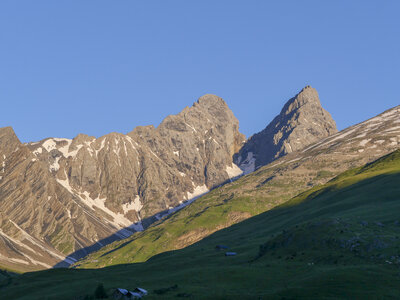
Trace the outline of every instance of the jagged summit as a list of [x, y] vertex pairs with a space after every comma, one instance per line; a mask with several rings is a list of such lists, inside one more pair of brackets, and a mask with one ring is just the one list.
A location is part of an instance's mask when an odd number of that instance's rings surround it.
[[198, 105], [199, 104], [210, 105], [222, 103], [225, 105], [226, 105], [225, 101], [220, 97], [216, 95], [212, 94], [206, 94], [202, 96], [197, 100]]
[[302, 106], [307, 105], [309, 106], [314, 105], [318, 107], [322, 107], [320, 102], [319, 97], [317, 90], [308, 85], [307, 85], [297, 94], [286, 102], [282, 109], [280, 113], [280, 115], [287, 115], [291, 113], [296, 110], [299, 110]]
[[267, 164], [283, 155], [299, 150], [316, 141], [337, 132], [336, 124], [329, 113], [322, 108], [317, 90], [308, 85], [286, 103], [281, 111], [265, 129], [251, 137], [244, 145], [238, 154], [234, 158], [235, 163], [246, 173], [252, 172], [258, 167]]
[[232, 156], [240, 147], [245, 137], [238, 131], [238, 121], [222, 98], [212, 95], [204, 95], [191, 107], [187, 107], [177, 114], [168, 116], [156, 128], [152, 125], [138, 127], [127, 134], [111, 133], [97, 138], [80, 133], [73, 139], [49, 138], [36, 142], [21, 144], [10, 127], [0, 129], [0, 264], [15, 269], [31, 270], [50, 267], [75, 251], [74, 256], [66, 258], [66, 263], [116, 239], [124, 238], [136, 231], [140, 231], [167, 214], [185, 206], [198, 196], [242, 173], [232, 160]]
[[17, 138], [15, 133], [12, 127], [10, 126], [6, 126], [8, 127], [4, 127], [0, 128], [0, 139], [7, 138]]
[[16, 135], [12, 127], [9, 126], [7, 127], [0, 128], [0, 154], [6, 155], [15, 150], [21, 143], [17, 136]]

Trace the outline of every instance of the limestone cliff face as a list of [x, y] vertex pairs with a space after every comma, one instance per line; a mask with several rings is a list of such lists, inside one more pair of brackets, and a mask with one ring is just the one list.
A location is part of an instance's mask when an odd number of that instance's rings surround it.
[[303, 149], [305, 147], [319, 140], [337, 132], [336, 124], [329, 113], [322, 108], [317, 91], [310, 86], [306, 86], [296, 96], [292, 98], [286, 103], [281, 111], [265, 129], [251, 137], [235, 157], [234, 161], [246, 173], [252, 172], [259, 167], [265, 165], [278, 158], [286, 154]]
[[[122, 242], [116, 242], [78, 262], [75, 267], [88, 268], [98, 268], [113, 265], [117, 261], [121, 263], [135, 263], [142, 262], [159, 253], [184, 248], [210, 235], [216, 231], [225, 228], [257, 214], [271, 209], [287, 201], [293, 197], [315, 186], [324, 184], [344, 171], [370, 163], [383, 156], [400, 148], [400, 105], [375, 117], [324, 138], [312, 144], [301, 150], [287, 154], [232, 184], [228, 183], [209, 195], [197, 200], [194, 206], [179, 212], [164, 222], [151, 227], [139, 236], [133, 236]], [[200, 225], [196, 226], [185, 227], [187, 220], [191, 220], [192, 224], [204, 224], [205, 220], [219, 214], [220, 218], [213, 220], [213, 225], [205, 227]], [[154, 241], [154, 236], [161, 237]], [[245, 203], [243, 199], [251, 199]], [[132, 253], [128, 257], [125, 253]], [[225, 213], [220, 216], [220, 211]], [[140, 248], [140, 253], [135, 251]]]
[[[113, 240], [129, 236], [132, 232], [140, 230], [169, 212], [190, 202], [193, 198], [243, 172], [232, 162], [232, 156], [240, 147], [245, 138], [238, 130], [238, 122], [224, 100], [214, 95], [205, 95], [190, 107], [185, 108], [180, 114], [168, 116], [157, 128], [150, 126], [139, 127], [127, 134], [113, 133], [97, 138], [81, 134], [73, 139], [51, 138], [34, 143], [21, 144], [11, 128], [0, 128], [0, 258], [0, 264], [13, 268], [28, 270], [50, 267], [70, 253], [78, 251], [75, 256], [67, 258], [67, 263]], [[78, 252], [89, 246], [93, 247]]]

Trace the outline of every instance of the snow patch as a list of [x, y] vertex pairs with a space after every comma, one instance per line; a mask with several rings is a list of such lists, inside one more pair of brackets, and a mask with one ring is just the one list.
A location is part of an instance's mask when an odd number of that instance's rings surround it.
[[75, 157], [78, 152], [83, 146], [84, 145], [77, 145], [77, 147], [76, 145], [77, 149], [70, 152], [69, 151], [66, 157], [71, 157], [69, 156], [74, 157]]
[[[173, 208], [169, 208], [168, 212], [164, 214], [160, 213], [156, 215], [155, 216], [157, 220], [159, 220], [164, 217], [171, 214], [176, 212], [182, 209], [190, 204], [200, 197], [206, 193], [204, 193], [188, 200], [184, 201], [179, 201], [179, 205]], [[209, 189], [205, 188], [207, 191], [208, 193], [208, 190]], [[203, 189], [205, 186], [204, 184]]]
[[396, 126], [389, 128], [385, 130], [384, 131], [384, 132], [399, 131], [400, 130], [400, 126]]
[[382, 124], [378, 121], [380, 123], [375, 123], [373, 122], [367, 125], [366, 128], [369, 130], [374, 129]]
[[255, 170], [255, 163], [256, 159], [253, 156], [253, 152], [248, 152], [247, 157], [240, 165], [240, 167], [243, 171], [243, 175], [249, 174]]
[[193, 132], [197, 132], [195, 128], [189, 124], [185, 122], [186, 125], [191, 128]]
[[29, 262], [26, 261], [21, 259], [13, 258], [7, 258], [10, 260], [17, 263], [21, 263], [24, 264], [29, 265]]
[[126, 138], [129, 142], [134, 150], [135, 150], [137, 154], [139, 154], [135, 146], [135, 145], [138, 146], [138, 145], [130, 136], [126, 136]]
[[157, 156], [149, 147], [149, 150], [151, 153], [152, 154], [157, 158], [162, 161], [159, 156]]
[[367, 135], [367, 132], [365, 132], [355, 137], [354, 139], [356, 139], [364, 137]]
[[363, 147], [370, 141], [372, 140], [370, 139], [365, 139], [363, 140], [358, 144]]
[[41, 154], [43, 149], [41, 148], [43, 147], [40, 147], [38, 148], [32, 152], [34, 153], [32, 154], [36, 155]]
[[128, 154], [125, 141], [123, 141], [124, 148], [125, 156], [128, 156]]
[[104, 148], [106, 140], [106, 138], [104, 138], [101, 142], [100, 148], [95, 150], [96, 157], [98, 154], [98, 152]]
[[50, 172], [54, 171], [58, 171], [60, 167], [59, 163], [58, 163], [61, 157], [56, 157], [54, 161], [50, 166], [49, 168]]
[[209, 192], [209, 190], [205, 184], [202, 186], [197, 186], [195, 187], [193, 193], [187, 192], [187, 199], [190, 200], [194, 198], [202, 195], [208, 192]]
[[[76, 145], [77, 150], [69, 151], [70, 145], [71, 147], [72, 140], [68, 139], [59, 139], [59, 141], [66, 141], [67, 143], [66, 145], [59, 148], [58, 147], [58, 151], [60, 151], [65, 158], [71, 157], [75, 157], [78, 152], [83, 146], [84, 145]], [[85, 142], [86, 144], [91, 142]], [[91, 152], [90, 154], [92, 154]]]
[[127, 219], [124, 215], [120, 213], [116, 213], [112, 211], [108, 208], [105, 205], [106, 198], [102, 198], [98, 197], [94, 199], [91, 198], [89, 192], [85, 191], [81, 194], [83, 194], [85, 198], [81, 197], [83, 196], [78, 195], [83, 201], [94, 209], [97, 208], [101, 210], [112, 217], [113, 217], [113, 223], [119, 228], [126, 227], [130, 225], [131, 225], [131, 221]]
[[129, 203], [123, 204], [122, 209], [123, 207], [124, 214], [128, 213], [128, 211], [132, 210], [136, 210], [134, 211], [139, 212], [142, 208], [143, 206], [138, 195], [136, 195], [135, 200]]
[[85, 142], [86, 148], [88, 151], [91, 157], [92, 155], [93, 157], [93, 155], [95, 152], [95, 150], [93, 150], [92, 145], [95, 141], [97, 139], [93, 139], [89, 142], [87, 141]]
[[387, 117], [395, 115], [398, 113], [398, 110], [392, 109], [394, 110], [391, 110], [380, 115], [380, 117], [384, 118]]
[[[0, 235], [17, 245], [18, 245], [23, 248], [24, 248], [29, 251], [33, 253], [35, 253], [35, 250], [34, 250], [20, 241], [20, 240], [14, 238], [8, 235], [0, 229]], [[10, 220], [11, 223], [15, 224], [15, 223]], [[20, 226], [16, 227], [19, 228], [19, 227]]]
[[229, 178], [233, 178], [241, 175], [244, 172], [235, 164], [233, 162], [231, 166], [226, 166], [226, 171], [229, 177]]
[[306, 148], [305, 147], [302, 151], [303, 153], [311, 149], [316, 147], [325, 142], [325, 139], [321, 141], [311, 145]]
[[[36, 245], [54, 257], [59, 259], [61, 260], [65, 260], [66, 257], [55, 252], [49, 249], [43, 245], [38, 241], [32, 237], [24, 230], [20, 227], [14, 222], [10, 220], [10, 221], [23, 235], [25, 239]], [[30, 249], [33, 253], [37, 253], [36, 252], [26, 245], [25, 245], [20, 242], [13, 239], [12, 240], [21, 246], [25, 248]], [[29, 258], [28, 258], [28, 259], [32, 260]], [[1, 233], [1, 229], [0, 231]]]
[[42, 145], [43, 148], [48, 152], [57, 148], [56, 145], [56, 144], [55, 140], [51, 139], [49, 139], [45, 141]]
[[31, 261], [31, 263], [35, 264], [36, 265], [40, 265], [44, 267], [49, 269], [53, 267], [52, 266], [42, 262], [36, 260], [26, 255], [23, 255]]
[[326, 145], [331, 143], [339, 139], [341, 139], [349, 135], [355, 131], [356, 131], [357, 128], [352, 128], [354, 129], [347, 130], [347, 132], [345, 132], [333, 135], [333, 139], [330, 140], [323, 144], [321, 145]]
[[120, 213], [116, 213], [112, 211], [108, 208], [105, 205], [106, 198], [101, 198], [97, 197], [96, 199], [92, 199], [87, 191], [80, 193], [75, 192], [71, 186], [70, 186], [68, 178], [64, 180], [57, 179], [58, 184], [59, 183], [72, 194], [76, 196], [84, 203], [94, 210], [97, 208], [98, 209], [104, 212], [108, 215], [112, 217], [113, 221], [103, 220], [111, 224], [115, 227], [119, 229], [119, 231], [115, 233], [122, 238], [129, 237], [132, 233], [130, 230], [123, 229], [132, 225], [131, 221], [125, 217], [125, 215]]
[[58, 149], [63, 155], [64, 157], [68, 157], [69, 148], [72, 142], [72, 140], [68, 139], [64, 139], [62, 140], [67, 142], [67, 144], [66, 145], [59, 148]]

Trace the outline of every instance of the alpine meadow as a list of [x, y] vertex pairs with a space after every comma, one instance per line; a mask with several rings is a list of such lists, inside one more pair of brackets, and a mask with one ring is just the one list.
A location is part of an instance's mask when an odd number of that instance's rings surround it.
[[0, 85], [2, 104], [0, 124], [0, 299], [57, 299], [63, 300], [122, 299], [398, 299], [400, 294], [400, 113], [398, 85], [400, 70], [400, 20], [396, 15], [400, 8], [399, 1], [349, 1], [324, 2], [313, 0], [276, 2], [270, 1], [202, 1], [160, 0], [113, 3], [106, 1], [34, 2], [5, 0], [0, 6]]

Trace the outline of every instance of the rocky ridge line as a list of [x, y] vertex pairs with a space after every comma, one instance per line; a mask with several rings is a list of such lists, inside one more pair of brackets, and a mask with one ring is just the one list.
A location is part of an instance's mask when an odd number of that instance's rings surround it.
[[276, 159], [290, 153], [300, 150], [309, 145], [337, 132], [336, 124], [328, 112], [322, 108], [317, 91], [309, 86], [305, 86], [296, 96], [292, 98], [286, 103], [281, 111], [265, 129], [249, 138], [244, 145], [238, 154], [235, 155], [234, 161], [246, 174], [252, 172], [256, 169], [271, 162]]
[[49, 138], [38, 142], [21, 144], [10, 127], [0, 129], [0, 192], [0, 264], [13, 269], [32, 270], [50, 267], [64, 259], [67, 264], [114, 240], [124, 238], [136, 231], [141, 230], [164, 215], [184, 206], [198, 196], [242, 173], [232, 161], [232, 157], [244, 141], [244, 137], [238, 130], [238, 122], [223, 99], [214, 95], [204, 95], [190, 107], [186, 107], [180, 114], [168, 116], [157, 128], [153, 126], [138, 127], [128, 134], [113, 133], [97, 138], [81, 134], [73, 139]]

